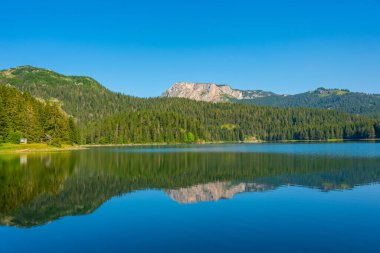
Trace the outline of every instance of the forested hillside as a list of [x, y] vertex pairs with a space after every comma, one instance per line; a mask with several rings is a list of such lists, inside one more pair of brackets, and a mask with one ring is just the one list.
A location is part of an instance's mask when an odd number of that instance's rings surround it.
[[280, 95], [275, 95], [247, 100], [240, 100], [235, 102], [248, 103], [253, 103], [257, 105], [261, 105], [281, 107], [294, 107], [317, 108], [337, 110], [350, 113], [363, 115], [374, 118], [380, 118], [380, 94], [369, 94], [354, 92], [350, 92], [347, 90], [332, 89], [318, 88], [317, 90], [299, 94], [286, 96]]
[[44, 142], [55, 145], [59, 145], [62, 143], [79, 143], [79, 132], [72, 117], [67, 116], [57, 103], [51, 102], [40, 101], [33, 97], [27, 92], [22, 93], [14, 87], [4, 85], [0, 85], [0, 142], [6, 142], [19, 143], [20, 138], [27, 138], [29, 142]]
[[[135, 143], [170, 142], [223, 141], [285, 140], [295, 139], [302, 140], [352, 139], [380, 137], [380, 124], [374, 120], [364, 117], [331, 110], [296, 108], [281, 108], [258, 106], [251, 104], [217, 103], [200, 102], [181, 98], [137, 98], [110, 91], [89, 77], [65, 76], [48, 70], [26, 66], [0, 71], [0, 86], [9, 85], [13, 86], [24, 92], [24, 96], [29, 93], [46, 101], [54, 99], [60, 104], [65, 112], [75, 118], [78, 122], [81, 134], [80, 143]], [[38, 137], [30, 140], [38, 141]]]

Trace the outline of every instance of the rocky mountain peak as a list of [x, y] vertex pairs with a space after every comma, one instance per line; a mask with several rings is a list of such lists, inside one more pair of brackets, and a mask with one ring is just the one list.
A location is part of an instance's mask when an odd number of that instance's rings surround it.
[[215, 102], [224, 102], [232, 100], [250, 99], [272, 95], [273, 93], [256, 90], [251, 90], [245, 91], [231, 88], [229, 85], [221, 85], [210, 83], [201, 83], [181, 82], [177, 82], [162, 94], [162, 97], [178, 97], [191, 99], [200, 101]]

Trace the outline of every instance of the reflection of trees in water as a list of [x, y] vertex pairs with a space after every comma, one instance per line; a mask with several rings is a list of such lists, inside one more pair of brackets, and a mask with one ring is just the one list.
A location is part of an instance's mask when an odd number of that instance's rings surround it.
[[103, 152], [95, 150], [87, 151], [36, 155], [28, 154], [26, 162], [20, 162], [20, 156], [16, 155], [4, 157], [0, 157], [0, 219], [2, 224], [22, 226], [34, 226], [67, 215], [85, 214], [94, 210], [111, 197], [136, 190], [157, 188], [166, 190], [184, 188], [214, 182], [255, 182], [274, 187], [285, 184], [295, 184], [327, 190], [349, 188], [355, 185], [365, 184], [380, 180], [379, 160], [375, 158], [339, 157], [257, 153], [129, 153], [121, 152]]
[[24, 204], [34, 200], [35, 197], [44, 194], [57, 195], [62, 189], [63, 184], [71, 173], [72, 172], [75, 161], [70, 158], [69, 154], [63, 154], [53, 157], [52, 159], [53, 154], [29, 155], [27, 156], [24, 154], [20, 156], [16, 155], [9, 156], [9, 154], [6, 159], [0, 158], [0, 210], [2, 213], [6, 213], [10, 212]]

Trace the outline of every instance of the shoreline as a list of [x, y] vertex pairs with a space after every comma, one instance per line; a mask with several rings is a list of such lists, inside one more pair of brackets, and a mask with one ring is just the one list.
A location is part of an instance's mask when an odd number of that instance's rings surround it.
[[72, 146], [68, 145], [63, 147], [58, 147], [50, 146], [46, 144], [6, 144], [0, 145], [0, 154], [7, 154], [30, 153], [35, 153], [56, 152], [69, 151], [84, 150], [92, 148], [109, 147], [124, 147], [147, 146], [153, 146], [186, 145], [192, 145], [196, 144], [200, 145], [217, 144], [249, 144], [278, 143], [282, 144], [289, 143], [333, 143], [356, 142], [373, 142], [380, 141], [380, 139], [359, 139], [355, 140], [351, 139], [333, 139], [329, 140], [290, 140], [268, 141], [249, 141], [245, 142], [231, 141], [205, 142], [183, 143], [136, 143], [114, 144], [88, 144]]

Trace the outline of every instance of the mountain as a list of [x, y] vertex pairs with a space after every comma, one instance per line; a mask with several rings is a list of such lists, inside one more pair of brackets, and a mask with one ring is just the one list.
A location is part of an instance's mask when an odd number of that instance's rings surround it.
[[[72, 116], [80, 129], [80, 143], [87, 144], [112, 144], [135, 143], [183, 143], [204, 142], [235, 141], [282, 140], [315, 140], [338, 139], [356, 139], [380, 137], [380, 122], [369, 118], [340, 112], [317, 109], [295, 108], [278, 108], [239, 103], [211, 103], [173, 97], [145, 98], [139, 98], [113, 92], [103, 86], [90, 77], [80, 76], [66, 76], [50, 70], [26, 66], [0, 71], [0, 86], [11, 86], [26, 94], [31, 94], [34, 98], [44, 101], [54, 101], [59, 104], [68, 116]], [[224, 94], [234, 94], [240, 97], [261, 99], [276, 96], [270, 93], [259, 91], [234, 91], [223, 85]], [[4, 123], [0, 117], [0, 126]], [[238, 101], [251, 101], [249, 99]], [[208, 85], [211, 88], [216, 86]]]
[[162, 97], [178, 97], [191, 99], [199, 101], [214, 102], [224, 102], [229, 101], [232, 99], [242, 100], [243, 99], [252, 99], [271, 96], [275, 95], [274, 93], [262, 91], [263, 90], [250, 90], [242, 91], [244, 90], [233, 89], [227, 85], [221, 85], [206, 83], [196, 83], [180, 82], [175, 84], [162, 94]]
[[200, 101], [217, 102], [225, 102], [250, 103], [258, 105], [281, 107], [296, 107], [317, 108], [338, 110], [349, 113], [364, 115], [375, 118], [380, 118], [380, 94], [368, 94], [356, 92], [351, 92], [345, 89], [327, 89], [322, 87], [313, 91], [292, 95], [281, 95], [266, 91], [258, 90], [242, 90], [234, 89], [227, 85], [208, 84], [196, 83], [185, 83], [176, 83], [161, 95], [164, 97], [178, 97], [191, 99]]

